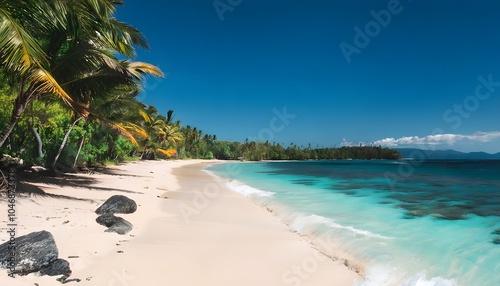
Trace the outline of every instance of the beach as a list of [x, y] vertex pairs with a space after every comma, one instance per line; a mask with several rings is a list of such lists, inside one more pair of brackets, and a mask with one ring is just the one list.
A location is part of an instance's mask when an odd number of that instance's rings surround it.
[[500, 105], [500, 37], [495, 37], [500, 21], [500, 1], [465, 2], [451, 8], [442, 1], [318, 1], [309, 6], [300, 1], [210, 1], [134, 1], [102, 0], [52, 1], [0, 1], [0, 286], [103, 285], [331, 286], [500, 286], [500, 129], [497, 122]]
[[[219, 161], [186, 160], [182, 161], [140, 161], [106, 168], [96, 173], [72, 175], [61, 182], [49, 179], [30, 182], [18, 187], [18, 192], [22, 192], [22, 187], [35, 187], [45, 193], [26, 195], [19, 198], [16, 207], [18, 236], [41, 230], [49, 231], [54, 237], [59, 250], [59, 258], [68, 260], [73, 273], [68, 279], [80, 279], [79, 285], [191, 285], [351, 285], [361, 277], [342, 263], [330, 259], [318, 251], [304, 238], [293, 232], [270, 211], [255, 204], [247, 198], [227, 188], [225, 181], [202, 170], [206, 167]], [[105, 228], [95, 222], [96, 217], [95, 210], [112, 195], [124, 195], [136, 202], [138, 207], [134, 214], [116, 214], [134, 224], [133, 230], [126, 235], [104, 232]], [[0, 271], [0, 285], [61, 285], [54, 277], [30, 275], [13, 278], [8, 277], [6, 269]], [[0, 243], [7, 241], [6, 228], [1, 228]], [[7, 215], [6, 207], [1, 209]]]

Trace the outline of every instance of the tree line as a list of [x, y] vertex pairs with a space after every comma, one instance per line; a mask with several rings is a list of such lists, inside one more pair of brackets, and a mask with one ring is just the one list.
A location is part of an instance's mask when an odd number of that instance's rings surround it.
[[384, 159], [397, 160], [402, 158], [399, 152], [393, 149], [385, 148], [378, 146], [345, 146], [338, 148], [313, 147], [309, 145], [306, 147], [297, 145], [293, 143], [287, 146], [279, 143], [261, 142], [248, 141], [242, 142], [233, 142], [212, 140], [210, 136], [203, 136], [202, 140], [197, 148], [192, 148], [191, 144], [189, 149], [182, 145], [179, 151], [180, 157], [231, 160], [260, 161], [263, 160], [337, 160], [360, 159], [366, 160], [377, 159]]

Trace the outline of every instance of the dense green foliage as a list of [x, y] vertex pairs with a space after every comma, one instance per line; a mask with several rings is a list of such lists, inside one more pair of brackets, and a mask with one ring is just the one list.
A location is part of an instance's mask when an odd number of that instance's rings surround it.
[[202, 158], [206, 159], [239, 160], [256, 161], [265, 160], [312, 160], [353, 159], [401, 159], [400, 154], [395, 150], [386, 148], [365, 146], [357, 147], [323, 148], [301, 147], [293, 144], [287, 147], [277, 143], [245, 141], [244, 143], [237, 142], [217, 141], [208, 135], [182, 148], [178, 155], [184, 158]]
[[[0, 76], [2, 104], [0, 143], [3, 152], [22, 157], [29, 163], [42, 163], [55, 172], [58, 164], [65, 166], [76, 166], [81, 158], [90, 163], [99, 162], [109, 158], [118, 158], [130, 153], [139, 144], [138, 139], [148, 137], [139, 119], [149, 120], [144, 112], [146, 106], [136, 100], [145, 76], [163, 76], [162, 72], [151, 64], [133, 61], [136, 47], [149, 48], [145, 38], [138, 30], [114, 18], [116, 6], [123, 4], [120, 0], [56, 0], [50, 1], [32, 0], [0, 1]], [[127, 138], [127, 143], [120, 136]]]

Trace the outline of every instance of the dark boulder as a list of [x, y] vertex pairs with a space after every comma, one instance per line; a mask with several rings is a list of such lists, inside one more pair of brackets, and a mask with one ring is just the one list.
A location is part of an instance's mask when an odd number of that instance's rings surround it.
[[120, 217], [118, 217], [113, 214], [105, 214], [96, 218], [96, 222], [109, 228], [108, 229], [104, 231], [109, 232], [115, 232], [119, 234], [123, 235], [131, 231], [133, 227], [131, 223], [124, 219]]
[[121, 213], [126, 214], [134, 213], [137, 209], [137, 205], [136, 202], [122, 195], [114, 195], [104, 202], [95, 212], [100, 215], [105, 214]]
[[[8, 241], [0, 246], [0, 267], [9, 269], [13, 273], [23, 275], [38, 271], [47, 266], [58, 258], [58, 250], [53, 237], [52, 234], [46, 231], [42, 231], [38, 232], [34, 232], [20, 237], [15, 238], [15, 255], [12, 256], [12, 243]], [[15, 258], [15, 263], [11, 264], [11, 257]]]
[[121, 235], [124, 235], [131, 231], [133, 227], [133, 225], [129, 222], [125, 220], [121, 221], [121, 222], [114, 224], [106, 230], [104, 231], [107, 232], [113, 232], [117, 233]]
[[56, 276], [61, 275], [68, 276], [68, 278], [71, 274], [73, 272], [71, 271], [69, 262], [63, 259], [57, 259], [49, 264], [49, 265], [45, 267], [40, 270], [40, 275]]
[[96, 222], [101, 225], [108, 227], [109, 227], [118, 222], [118, 217], [117, 217], [113, 214], [103, 214], [96, 218]]

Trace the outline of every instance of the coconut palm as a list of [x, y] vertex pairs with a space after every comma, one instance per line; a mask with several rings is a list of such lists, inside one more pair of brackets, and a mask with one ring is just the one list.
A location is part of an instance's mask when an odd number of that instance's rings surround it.
[[181, 142], [183, 141], [184, 137], [181, 131], [180, 130], [180, 126], [176, 124], [165, 124], [162, 129], [158, 131], [157, 142], [164, 148], [175, 146]]
[[149, 149], [155, 149], [159, 147], [158, 143], [157, 145], [158, 133], [166, 126], [165, 121], [165, 117], [159, 114], [157, 109], [153, 106], [148, 106], [145, 111], [146, 113], [146, 119], [143, 123], [145, 129], [148, 135], [142, 142], [143, 147], [141, 157], [141, 159], [147, 159], [150, 153]]
[[[129, 58], [135, 55], [135, 46], [148, 48], [145, 38], [138, 30], [113, 18], [115, 6], [123, 3], [117, 0], [60, 0], [42, 1], [21, 0], [17, 1], [0, 1], [0, 54], [1, 66], [8, 75], [12, 85], [17, 86], [17, 96], [12, 114], [11, 120], [0, 136], [0, 146], [2, 146], [28, 104], [46, 94], [56, 94], [75, 110], [74, 118], [53, 161], [54, 166], [67, 140], [69, 134], [76, 123], [86, 117], [92, 105], [97, 103], [99, 98], [113, 93], [114, 89], [126, 86], [135, 91], [146, 74], [162, 76], [161, 71], [150, 64], [116, 59], [117, 53]], [[129, 124], [121, 125], [109, 120], [103, 120], [103, 112], [95, 112], [94, 117], [98, 117], [134, 141], [129, 130], [134, 128]]]
[[165, 119], [165, 125], [158, 139], [160, 144], [165, 147], [176, 146], [184, 140], [184, 136], [181, 130], [179, 121], [175, 122], [172, 120], [176, 117], [173, 114], [174, 110], [169, 110]]
[[[135, 55], [135, 46], [147, 47], [147, 42], [139, 31], [128, 25], [117, 21], [113, 16], [117, 5], [123, 4], [118, 0], [53, 0], [49, 1], [21, 0], [12, 1], [0, 0], [0, 66], [5, 72], [17, 95], [10, 120], [0, 136], [0, 147], [3, 145], [28, 104], [46, 94], [55, 94], [83, 117], [88, 115], [88, 106], [84, 104], [86, 99], [103, 86], [102, 82], [95, 82], [94, 77], [102, 76], [111, 69], [120, 72], [125, 72], [123, 66], [133, 66], [136, 72], [141, 72], [142, 63], [118, 62], [113, 55], [118, 54], [130, 57]], [[87, 83], [86, 87], [77, 91], [73, 90], [69, 92], [73, 85], [83, 87]]]
[[155, 107], [151, 106], [146, 109], [149, 120], [144, 121], [144, 126], [148, 136], [142, 141], [143, 149], [141, 157], [143, 159], [148, 158], [152, 152], [159, 151], [165, 154], [168, 153], [165, 149], [176, 146], [185, 139], [181, 130], [179, 122], [173, 122], [173, 111], [169, 110], [166, 117], [158, 113], [158, 111]]
[[[89, 114], [99, 123], [111, 129], [120, 133], [129, 139], [133, 144], [138, 145], [136, 138], [137, 135], [143, 137], [147, 136], [145, 131], [141, 126], [130, 119], [134, 115], [142, 115], [142, 119], [147, 118], [144, 109], [144, 105], [135, 99], [141, 88], [141, 83], [145, 75], [159, 76], [163, 76], [160, 70], [156, 67], [150, 64], [140, 62], [118, 61], [113, 69], [106, 65], [102, 66], [99, 70], [82, 75], [79, 79], [70, 80], [64, 84], [72, 94], [77, 95], [79, 102], [84, 102], [88, 107]], [[76, 114], [67, 131], [51, 165], [51, 169], [55, 169], [57, 161], [62, 152], [71, 131], [79, 120], [85, 119], [82, 115]], [[108, 60], [114, 60], [111, 56]]]
[[55, 11], [50, 8], [45, 1], [26, 0], [14, 1], [5, 1], [0, 1], [0, 64], [10, 84], [16, 86], [18, 96], [15, 101], [14, 107], [10, 121], [0, 136], [0, 147], [2, 146], [28, 104], [35, 98], [41, 94], [50, 92], [58, 95], [64, 100], [69, 102], [70, 98], [68, 94], [63, 90], [47, 69], [49, 59], [35, 35], [44, 34], [55, 28], [54, 22], [49, 20], [51, 14], [55, 14]]
[[[100, 96], [98, 104], [94, 104], [90, 111], [90, 116], [85, 120], [90, 123], [98, 124], [126, 138], [135, 145], [137, 146], [137, 139], [147, 137], [146, 131], [138, 124], [135, 122], [141, 122], [145, 119], [144, 104], [136, 100], [136, 98], [138, 91], [127, 92], [127, 90], [119, 89], [112, 94], [110, 94], [104, 98]], [[74, 162], [73, 167], [74, 169], [82, 148], [85, 137], [83, 135], [80, 139], [78, 150]]]

